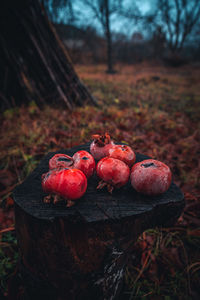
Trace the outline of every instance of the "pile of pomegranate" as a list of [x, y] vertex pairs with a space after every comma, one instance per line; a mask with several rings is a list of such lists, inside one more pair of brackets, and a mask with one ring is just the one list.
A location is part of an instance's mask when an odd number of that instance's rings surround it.
[[[111, 194], [114, 188], [119, 188], [126, 185], [130, 179], [132, 187], [138, 192], [149, 196], [153, 195], [155, 196], [164, 193], [170, 186], [172, 179], [172, 175], [169, 167], [163, 163], [153, 159], [149, 159], [136, 163], [135, 164], [136, 156], [133, 150], [128, 145], [116, 145], [111, 139], [109, 134], [105, 133], [104, 135], [93, 135], [93, 141], [90, 146], [91, 155], [88, 151], [81, 150], [77, 152], [71, 157], [64, 154], [55, 154], [49, 161], [49, 171], [42, 175], [42, 188], [49, 195], [44, 198], [44, 202], [51, 202], [56, 203], [63, 199], [66, 201], [67, 207], [74, 205], [75, 201], [83, 196], [86, 192], [88, 179], [96, 172], [97, 176], [101, 179], [96, 189], [100, 189], [106, 186]], [[95, 165], [95, 160], [99, 162]]]

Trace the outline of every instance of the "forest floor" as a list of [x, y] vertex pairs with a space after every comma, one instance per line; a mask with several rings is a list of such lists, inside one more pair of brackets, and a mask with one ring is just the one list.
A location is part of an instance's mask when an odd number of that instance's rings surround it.
[[111, 75], [105, 74], [105, 65], [93, 66], [76, 65], [76, 69], [80, 77], [92, 93], [99, 101], [99, 107], [94, 107], [87, 105], [81, 108], [77, 108], [70, 112], [61, 108], [45, 107], [41, 112], [33, 101], [29, 106], [7, 110], [0, 117], [0, 198], [0, 270], [1, 290], [6, 294], [9, 279], [15, 270], [18, 257], [18, 252], [14, 227], [12, 191], [17, 184], [21, 183], [36, 166], [44, 155], [50, 151], [71, 147], [89, 141], [92, 134], [108, 131], [114, 140], [127, 142], [134, 150], [150, 156], [167, 164], [172, 170], [175, 183], [181, 188], [185, 195], [186, 205], [183, 213], [173, 227], [149, 230], [142, 234], [135, 245], [134, 254], [130, 259], [126, 272], [123, 299], [199, 299], [200, 271], [200, 126], [200, 66], [186, 66], [178, 68], [172, 68], [147, 64], [140, 64], [132, 66], [116, 65], [117, 74]]

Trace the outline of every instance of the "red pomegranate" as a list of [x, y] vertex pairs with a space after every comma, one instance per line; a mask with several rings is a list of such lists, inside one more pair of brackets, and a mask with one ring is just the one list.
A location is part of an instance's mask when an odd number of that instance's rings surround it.
[[111, 139], [109, 134], [107, 133], [103, 134], [105, 135], [99, 135], [97, 134], [92, 136], [93, 140], [94, 139], [90, 146], [90, 151], [95, 160], [99, 160], [104, 157], [107, 156], [108, 156], [109, 149], [114, 145], [114, 143]]
[[120, 160], [124, 162], [130, 167], [133, 165], [136, 159], [136, 156], [133, 150], [129, 146], [125, 145], [113, 145], [113, 147], [109, 149], [108, 154], [109, 157], [115, 158]]
[[[87, 187], [87, 181], [86, 177], [82, 171], [77, 169], [71, 169], [65, 168], [67, 169], [57, 169], [51, 170], [48, 172], [42, 175], [42, 187], [45, 192], [50, 194], [52, 195], [56, 195], [61, 197], [67, 201], [67, 206], [70, 206], [74, 204], [73, 200], [74, 200], [78, 199], [82, 197], [86, 191]], [[57, 196], [54, 200], [54, 203], [57, 202], [58, 198]]]
[[137, 163], [132, 167], [131, 174], [130, 179], [131, 177], [131, 183], [134, 189], [139, 192], [148, 195], [158, 195], [163, 193], [169, 189], [172, 179], [172, 175], [169, 167], [165, 164], [159, 161], [152, 159], [148, 159]]
[[97, 174], [102, 180], [99, 184], [97, 188], [102, 188], [107, 185], [109, 193], [110, 192], [112, 192], [114, 188], [119, 188], [123, 186], [127, 183], [129, 179], [130, 171], [129, 167], [122, 161], [114, 158], [104, 157], [106, 158], [103, 158], [98, 162], [96, 170]]

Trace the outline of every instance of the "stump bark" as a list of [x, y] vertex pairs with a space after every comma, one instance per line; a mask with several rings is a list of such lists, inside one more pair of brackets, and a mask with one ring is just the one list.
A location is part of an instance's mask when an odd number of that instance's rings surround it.
[[[184, 206], [184, 197], [179, 188], [173, 182], [167, 192], [159, 196], [153, 197], [141, 195], [134, 190], [129, 183], [124, 187], [109, 194], [106, 189], [96, 190], [99, 181], [96, 175], [89, 179], [86, 194], [72, 207], [66, 208], [65, 203], [51, 204], [43, 203], [44, 193], [41, 186], [41, 175], [48, 171], [48, 162], [55, 152], [45, 156], [38, 166], [22, 184], [16, 188], [14, 192], [16, 224], [16, 230], [21, 260], [20, 271], [25, 284], [28, 299], [96, 299], [119, 299], [127, 260], [131, 253], [134, 242], [144, 230], [159, 226], [168, 226], [177, 220]], [[56, 153], [64, 153], [72, 156], [78, 150], [89, 150], [89, 143], [69, 150], [62, 150]], [[137, 153], [137, 162], [150, 157]]]

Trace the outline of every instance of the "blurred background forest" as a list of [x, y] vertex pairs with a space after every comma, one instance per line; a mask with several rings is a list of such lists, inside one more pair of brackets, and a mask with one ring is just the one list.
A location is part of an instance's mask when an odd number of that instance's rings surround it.
[[[10, 283], [16, 275], [18, 251], [15, 233], [12, 192], [16, 185], [20, 184], [37, 165], [43, 156], [49, 152], [71, 147], [89, 141], [92, 134], [108, 131], [116, 141], [128, 143], [135, 151], [143, 153], [168, 164], [172, 170], [174, 181], [184, 192], [186, 204], [183, 214], [173, 227], [146, 231], [138, 240], [127, 268], [122, 299], [199, 299], [200, 269], [200, 149], [200, 0], [45, 0], [41, 1], [25, 0], [18, 1], [4, 0], [0, 4], [0, 79], [0, 217], [0, 299], [8, 296]], [[23, 288], [18, 288], [18, 299], [23, 296]]]
[[[172, 66], [177, 66], [189, 62], [198, 62], [200, 59], [200, 50], [199, 5], [198, 1], [173, 1], [165, 0], [158, 1], [154, 0], [136, 1], [124, 0], [110, 1], [92, 1], [76, 0], [72, 2], [68, 1], [45, 1], [45, 8], [49, 18], [53, 23], [60, 37], [70, 52], [71, 57], [74, 63], [85, 63], [96, 64], [109, 62], [108, 57], [114, 63], [123, 63], [128, 64], [139, 63], [145, 61], [163, 61]], [[106, 2], [108, 7], [106, 13]]]

